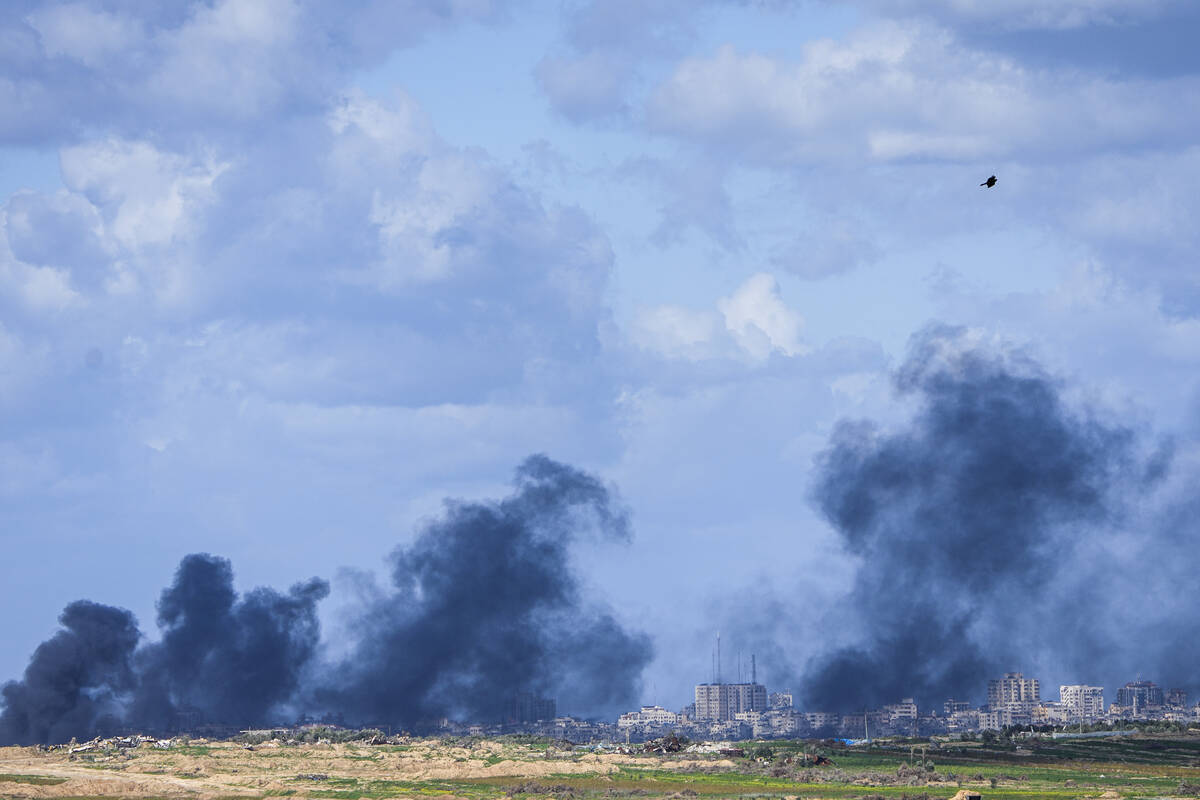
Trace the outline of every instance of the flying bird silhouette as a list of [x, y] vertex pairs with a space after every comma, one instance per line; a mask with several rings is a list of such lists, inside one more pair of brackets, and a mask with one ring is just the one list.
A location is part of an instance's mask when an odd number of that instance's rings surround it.
[[997, 179], [995, 175], [991, 175], [985, 182], [980, 184], [980, 186], [985, 186], [989, 188], [993, 187], [997, 183]]

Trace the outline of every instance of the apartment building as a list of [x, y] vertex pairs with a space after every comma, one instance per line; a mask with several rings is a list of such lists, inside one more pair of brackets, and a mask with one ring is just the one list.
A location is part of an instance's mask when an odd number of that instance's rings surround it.
[[1103, 687], [1083, 685], [1060, 685], [1060, 702], [1067, 712], [1068, 718], [1072, 720], [1085, 721], [1098, 719], [1104, 715], [1104, 708]]

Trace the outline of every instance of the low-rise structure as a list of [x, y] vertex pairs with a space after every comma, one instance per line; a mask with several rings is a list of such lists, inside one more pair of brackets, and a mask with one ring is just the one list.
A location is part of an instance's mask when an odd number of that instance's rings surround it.
[[617, 727], [621, 729], [641, 727], [670, 727], [680, 723], [680, 715], [656, 705], [651, 706], [642, 706], [639, 711], [622, 714], [617, 721]]

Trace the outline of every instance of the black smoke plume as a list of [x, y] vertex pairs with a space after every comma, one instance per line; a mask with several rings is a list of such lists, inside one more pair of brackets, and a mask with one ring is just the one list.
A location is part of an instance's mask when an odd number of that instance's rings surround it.
[[327, 583], [317, 578], [295, 586], [285, 595], [264, 587], [238, 598], [229, 561], [204, 554], [191, 554], [182, 560], [172, 586], [164, 590], [158, 604], [161, 641], [137, 647], [140, 636], [134, 616], [128, 611], [81, 600], [68, 605], [59, 619], [64, 628], [37, 648], [22, 680], [3, 687], [4, 710], [0, 717], [0, 745], [62, 742], [74, 737], [82, 739], [123, 726], [159, 733], [179, 730], [183, 721], [242, 726], [263, 723], [296, 693], [302, 672], [315, 654], [319, 638], [315, 604], [329, 593]]
[[597, 478], [542, 456], [529, 457], [517, 470], [514, 493], [498, 502], [448, 502], [443, 516], [427, 525], [411, 546], [397, 550], [391, 557], [393, 592], [371, 608], [361, 621], [359, 646], [320, 693], [324, 703], [360, 720], [415, 724], [445, 716], [484, 721], [502, 720], [507, 703], [519, 692], [569, 699], [572, 709], [606, 711], [636, 701], [639, 677], [652, 652], [648, 638], [625, 631], [608, 613], [585, 604], [569, 558], [572, 541], [588, 530], [613, 539], [628, 538], [628, 518]]
[[814, 498], [860, 566], [851, 592], [849, 622], [862, 632], [861, 643], [816, 657], [809, 666], [805, 690], [807, 707], [844, 711], [872, 707], [913, 695], [926, 706], [950, 698], [977, 699], [987, 678], [1027, 666], [1041, 653], [1050, 652], [1078, 676], [1095, 675], [1095, 660], [1109, 645], [1103, 611], [1112, 606], [1101, 585], [1082, 586], [1086, 602], [1058, 590], [1077, 567], [1091, 575], [1092, 566], [1080, 553], [1110, 536], [1122, 520], [1130, 490], [1146, 487], [1164, 473], [1162, 461], [1140, 459], [1137, 438], [1127, 427], [1106, 423], [1063, 402], [1059, 384], [1022, 353], [971, 345], [962, 331], [936, 326], [914, 336], [909, 357], [896, 376], [897, 391], [918, 399], [916, 416], [901, 430], [885, 433], [869, 422], [840, 423], [819, 462]]
[[257, 588], [238, 600], [234, 587], [231, 562], [205, 554], [192, 554], [182, 560], [172, 586], [164, 590], [158, 604], [158, 623], [163, 635], [161, 641], [148, 646], [138, 653], [138, 667], [142, 677], [131, 715], [134, 724], [158, 730], [170, 728], [181, 712], [198, 711], [205, 720], [244, 726], [270, 722], [270, 713], [289, 700], [299, 687], [301, 674], [315, 653], [319, 642], [317, 603], [329, 593], [328, 582], [315, 578], [292, 587], [285, 595], [268, 588]]
[[27, 744], [65, 741], [74, 736], [90, 733], [101, 717], [119, 712], [123, 694], [132, 690], [137, 683], [131, 662], [139, 637], [136, 621], [130, 611], [85, 601], [77, 601], [68, 605], [58, 619], [64, 628], [37, 647], [21, 682], [11, 682], [3, 687], [4, 710], [0, 717], [0, 744]]

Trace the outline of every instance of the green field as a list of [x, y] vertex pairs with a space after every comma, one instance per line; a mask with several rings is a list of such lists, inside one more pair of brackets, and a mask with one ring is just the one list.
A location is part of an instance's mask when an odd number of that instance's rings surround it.
[[897, 798], [951, 799], [961, 788], [980, 792], [984, 798], [1200, 798], [1200, 733], [1182, 732], [1174, 734], [1143, 734], [1105, 739], [996, 739], [986, 742], [883, 741], [852, 747], [828, 741], [773, 741], [740, 743], [744, 757], [702, 752], [655, 753], [575, 746], [565, 742], [527, 737], [488, 739], [415, 739], [376, 746], [363, 742], [256, 742], [253, 749], [238, 742], [179, 740], [170, 749], [100, 747], [86, 753], [70, 754], [68, 749], [0, 748], [0, 799], [61, 800], [74, 797], [187, 798], [191, 800], [262, 799], [280, 797], [338, 800], [450, 797], [484, 800], [506, 798], [676, 798]]

